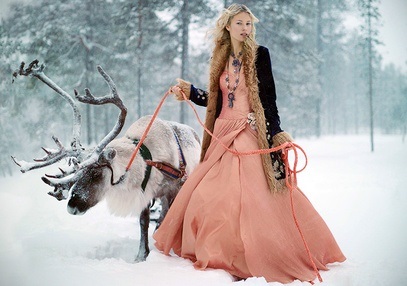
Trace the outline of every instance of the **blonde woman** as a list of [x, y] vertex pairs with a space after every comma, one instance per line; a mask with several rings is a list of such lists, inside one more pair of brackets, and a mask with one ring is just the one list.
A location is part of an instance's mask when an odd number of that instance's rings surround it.
[[[172, 249], [177, 255], [192, 260], [196, 269], [212, 268], [225, 270], [238, 279], [253, 277], [264, 277], [268, 281], [287, 283], [297, 279], [311, 282], [316, 276], [291, 213], [290, 194], [285, 188], [285, 172], [279, 154], [243, 156], [232, 155], [205, 132], [202, 145], [201, 162], [184, 184], [160, 227], [154, 235], [157, 249], [168, 255]], [[269, 148], [292, 140], [289, 134], [282, 130], [276, 104], [276, 94], [268, 49], [257, 44], [255, 38], [255, 23], [257, 19], [245, 5], [233, 4], [222, 13], [217, 22], [214, 32], [214, 47], [210, 64], [209, 92], [202, 90], [181, 79], [169, 90], [182, 100], [181, 89], [188, 99], [199, 105], [207, 107], [205, 125], [228, 147], [239, 152]], [[327, 270], [326, 264], [346, 260], [326, 224], [302, 192], [294, 191], [294, 198], [298, 219], [317, 268]]]

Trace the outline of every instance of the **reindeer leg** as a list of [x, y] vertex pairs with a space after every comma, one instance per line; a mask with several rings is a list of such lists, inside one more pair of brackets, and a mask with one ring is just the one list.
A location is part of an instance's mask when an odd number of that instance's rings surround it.
[[159, 218], [157, 219], [155, 231], [158, 229], [162, 222], [165, 216], [168, 211], [169, 207], [169, 204], [167, 196], [163, 196], [162, 198], [161, 196], [161, 210]]
[[150, 205], [149, 205], [141, 212], [140, 217], [140, 229], [141, 233], [140, 240], [139, 251], [137, 256], [135, 260], [135, 262], [140, 262], [145, 261], [150, 252], [148, 242], [148, 231], [150, 219]]
[[178, 189], [170, 191], [169, 191], [162, 197], [161, 198], [161, 204], [162, 208], [161, 211], [160, 216], [157, 221], [155, 231], [158, 229], [165, 217], [175, 198], [178, 192]]

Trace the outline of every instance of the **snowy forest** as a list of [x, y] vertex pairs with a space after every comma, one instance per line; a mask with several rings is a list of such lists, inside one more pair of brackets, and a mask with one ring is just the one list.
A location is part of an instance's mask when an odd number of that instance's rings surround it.
[[[0, 176], [11, 175], [16, 169], [9, 155], [29, 159], [40, 153], [40, 146], [52, 146], [52, 134], [65, 143], [69, 142], [72, 132], [72, 111], [68, 103], [37, 79], [20, 77], [12, 83], [12, 74], [23, 62], [29, 63], [35, 59], [46, 65], [45, 74], [72, 95], [75, 88], [81, 92], [87, 87], [100, 97], [110, 91], [96, 69], [99, 64], [112, 77], [128, 110], [127, 127], [140, 116], [152, 113], [167, 89], [179, 76], [202, 88], [207, 86], [208, 66], [212, 44], [207, 34], [222, 9], [230, 5], [233, 1], [195, 0], [169, 1], [125, 0], [43, 0], [30, 4], [15, 4], [10, 7], [10, 13], [0, 21], [0, 103]], [[407, 126], [407, 74], [393, 65], [384, 65], [376, 47], [381, 44], [378, 28], [381, 23], [377, 0], [319, 0], [305, 1], [283, 0], [235, 1], [246, 4], [260, 20], [256, 27], [258, 43], [269, 48], [272, 60], [282, 127], [296, 138], [330, 135], [381, 133], [405, 135]], [[82, 115], [82, 142], [91, 145], [103, 138], [115, 123], [118, 111], [112, 107], [92, 106], [80, 104]], [[186, 104], [169, 97], [160, 113], [160, 117], [186, 123], [200, 130], [193, 113]], [[357, 19], [357, 25], [348, 25], [349, 14]]]

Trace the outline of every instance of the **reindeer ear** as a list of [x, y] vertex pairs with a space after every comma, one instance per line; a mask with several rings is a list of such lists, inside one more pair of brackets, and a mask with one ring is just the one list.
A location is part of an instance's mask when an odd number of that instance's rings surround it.
[[111, 163], [114, 158], [115, 158], [116, 154], [117, 153], [115, 149], [111, 148], [106, 148], [100, 155], [98, 159], [98, 163], [102, 164], [107, 163]]

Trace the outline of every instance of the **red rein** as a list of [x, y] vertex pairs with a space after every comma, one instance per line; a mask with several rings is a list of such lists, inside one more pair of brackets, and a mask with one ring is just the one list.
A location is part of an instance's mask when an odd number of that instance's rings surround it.
[[[244, 156], [258, 154], [265, 154], [281, 150], [286, 172], [286, 185], [290, 191], [290, 198], [292, 215], [303, 242], [309, 258], [309, 260], [318, 279], [321, 283], [323, 281], [314, 261], [311, 253], [305, 238], [298, 222], [295, 211], [293, 199], [293, 193], [297, 188], [297, 173], [303, 171], [307, 165], [307, 157], [305, 151], [298, 145], [292, 142], [286, 142], [279, 146], [273, 148], [265, 149], [253, 150], [245, 152], [238, 152], [229, 148], [207, 128], [200, 118], [194, 106], [188, 99], [185, 94], [181, 91], [183, 98], [187, 102], [194, 112], [197, 119], [206, 132], [220, 144], [229, 152], [238, 156]], [[167, 91], [154, 112], [150, 121], [135, 149], [132, 154], [126, 169], [126, 173], [129, 170], [134, 160], [136, 155], [144, 141], [164, 102], [170, 93]], [[304, 168], [297, 170], [298, 158], [298, 150], [300, 150], [305, 158]], [[290, 168], [288, 157], [288, 153], [290, 150], [294, 152], [294, 157], [293, 168]], [[310, 283], [313, 284], [312, 280]]]

